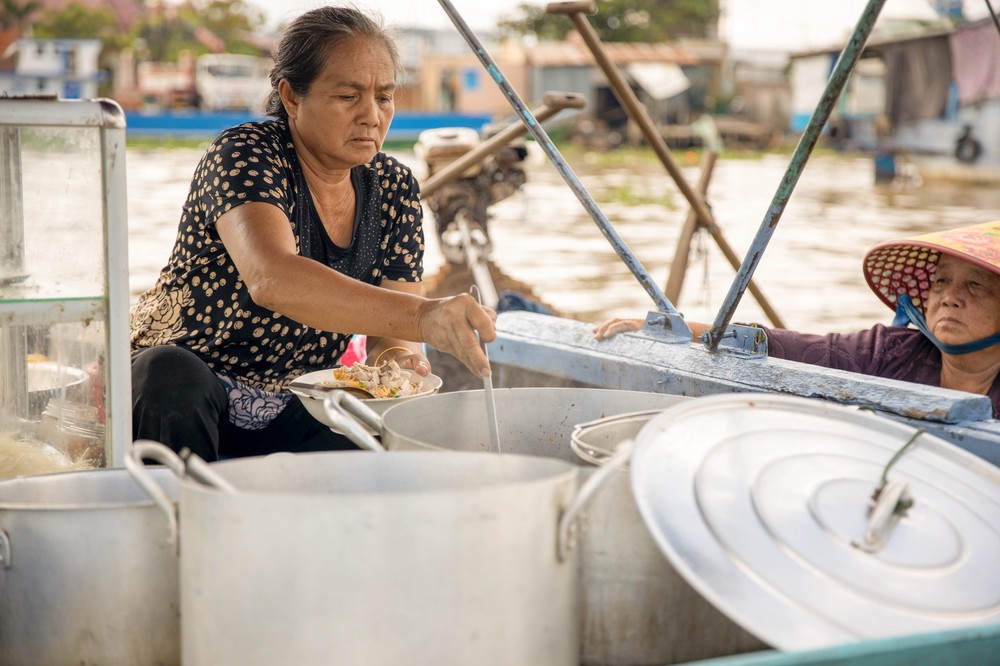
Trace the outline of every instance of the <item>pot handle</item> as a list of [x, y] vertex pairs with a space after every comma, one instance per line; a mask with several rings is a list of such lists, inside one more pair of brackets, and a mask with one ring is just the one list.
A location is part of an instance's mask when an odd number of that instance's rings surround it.
[[571, 448], [576, 455], [583, 460], [594, 465], [602, 465], [612, 454], [612, 450], [595, 446], [584, 441], [584, 438], [592, 429], [618, 423], [639, 420], [644, 424], [663, 410], [655, 409], [618, 414], [575, 425], [571, 435]]
[[124, 465], [134, 479], [166, 516], [168, 523], [168, 544], [174, 547], [176, 555], [178, 544], [178, 518], [176, 505], [147, 471], [143, 458], [155, 460], [166, 466], [180, 478], [184, 478], [184, 462], [172, 450], [162, 444], [149, 440], [137, 440], [127, 450], [124, 459]]
[[604, 462], [579, 490], [570, 506], [565, 510], [560, 518], [558, 529], [557, 552], [558, 561], [563, 562], [568, 558], [570, 551], [576, 546], [578, 527], [577, 516], [589, 503], [594, 496], [613, 475], [619, 472], [629, 460], [634, 446], [633, 440], [629, 439], [621, 442], [617, 447], [613, 455]]
[[323, 401], [324, 409], [331, 423], [357, 445], [363, 449], [379, 452], [384, 452], [385, 448], [366, 428], [370, 428], [378, 432], [383, 432], [383, 422], [381, 416], [369, 407], [361, 400], [345, 391], [328, 391]]
[[149, 440], [136, 440], [125, 454], [124, 463], [126, 468], [140, 486], [167, 517], [169, 529], [168, 542], [171, 546], [178, 547], [178, 518], [176, 505], [148, 472], [143, 459], [153, 460], [166, 466], [180, 479], [189, 479], [210, 487], [229, 493], [236, 493], [235, 488], [231, 484], [209, 467], [205, 461], [185, 448], [179, 455], [163, 444]]

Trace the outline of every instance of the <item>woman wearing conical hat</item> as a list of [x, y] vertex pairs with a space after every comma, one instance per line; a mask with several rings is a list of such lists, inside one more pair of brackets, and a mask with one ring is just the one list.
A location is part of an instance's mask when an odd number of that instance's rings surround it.
[[[870, 249], [862, 265], [866, 281], [880, 299], [897, 313], [891, 326], [878, 325], [857, 333], [816, 335], [766, 327], [769, 356], [887, 378], [913, 382], [990, 396], [997, 415], [1000, 411], [1000, 220], [882, 243]], [[610, 319], [593, 329], [598, 340], [623, 332], [642, 329], [643, 319]], [[709, 328], [707, 324], [689, 323], [696, 338]]]

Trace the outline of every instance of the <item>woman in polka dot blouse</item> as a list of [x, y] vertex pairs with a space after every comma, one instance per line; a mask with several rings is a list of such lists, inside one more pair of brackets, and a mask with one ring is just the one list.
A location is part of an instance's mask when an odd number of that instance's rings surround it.
[[479, 377], [491, 372], [477, 339], [495, 340], [495, 312], [476, 303], [469, 295], [430, 300], [419, 295], [424, 244], [419, 188], [409, 168], [380, 151], [394, 112], [393, 95], [401, 61], [392, 38], [377, 20], [354, 8], [324, 7], [303, 14], [289, 25], [276, 51], [267, 121], [246, 123], [221, 132], [196, 167], [174, 248], [154, 287], [142, 295], [131, 313], [133, 438], [159, 441], [178, 451], [185, 446], [207, 460], [269, 453], [354, 448], [352, 444], [313, 419], [285, 388], [297, 376], [336, 365], [354, 334], [367, 334], [369, 359], [381, 355], [426, 376], [431, 368], [420, 343], [454, 354]]

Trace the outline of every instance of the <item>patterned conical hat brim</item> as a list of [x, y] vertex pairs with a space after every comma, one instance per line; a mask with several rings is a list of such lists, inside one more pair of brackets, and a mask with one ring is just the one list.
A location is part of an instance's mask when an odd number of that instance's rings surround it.
[[923, 312], [940, 256], [944, 254], [958, 257], [1000, 275], [1000, 220], [992, 222], [968, 226], [886, 242], [875, 246], [866, 255], [863, 268], [867, 283], [886, 305], [895, 310], [898, 293], [907, 293], [916, 307]]

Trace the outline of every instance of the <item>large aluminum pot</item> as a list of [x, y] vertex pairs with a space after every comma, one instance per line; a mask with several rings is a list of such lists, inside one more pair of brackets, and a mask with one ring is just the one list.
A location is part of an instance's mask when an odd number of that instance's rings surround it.
[[[62, 664], [165, 665], [180, 664], [178, 562], [174, 546], [167, 543], [168, 523], [160, 511], [124, 469], [99, 469], [10, 479], [0, 482], [0, 665]], [[173, 474], [161, 468], [151, 472], [164, 487], [167, 502], [178, 494]]]
[[[616, 474], [589, 505], [580, 542], [583, 633], [580, 660], [587, 666], [641, 666], [681, 662], [760, 649], [763, 645], [719, 613], [675, 572], [650, 535], [635, 504], [628, 473]], [[575, 455], [571, 441], [576, 425], [627, 412], [661, 410], [692, 398], [638, 391], [572, 388], [514, 388], [493, 390], [502, 452], [549, 457], [578, 464], [585, 479], [598, 469]], [[381, 434], [381, 445], [391, 451], [418, 449], [488, 451], [492, 449], [483, 390], [445, 393], [416, 399], [389, 408], [381, 417], [364, 408], [363, 402], [338, 392], [328, 395], [328, 416], [363, 448], [379, 448], [379, 443], [364, 436], [367, 428]]]
[[[578, 550], [573, 547], [575, 517], [603, 480], [595, 476], [577, 492], [578, 469], [564, 462], [534, 457], [420, 452], [381, 455], [359, 452], [284, 454], [209, 464], [189, 456], [179, 503], [183, 664], [187, 666], [229, 664], [364, 664], [368, 666], [409, 664], [548, 665], [576, 666], [579, 662]], [[174, 455], [162, 445], [137, 441], [129, 451], [125, 464], [143, 485], [149, 487], [140, 458], [164, 459]]]

